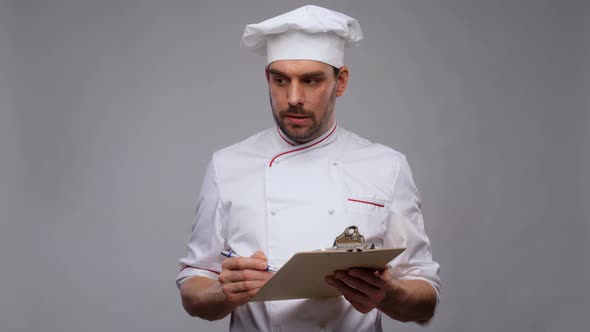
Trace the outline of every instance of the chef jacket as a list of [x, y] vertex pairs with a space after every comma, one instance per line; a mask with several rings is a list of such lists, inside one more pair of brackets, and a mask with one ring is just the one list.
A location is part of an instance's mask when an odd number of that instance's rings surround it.
[[[297, 252], [330, 247], [335, 239], [347, 226], [356, 225], [369, 244], [385, 248], [403, 247], [408, 248], [388, 265], [395, 279], [420, 279], [429, 282], [439, 294], [439, 265], [432, 260], [429, 240], [425, 232], [420, 206], [420, 198], [404, 155], [388, 147], [370, 142], [334, 124], [324, 135], [310, 142], [299, 145], [287, 138], [278, 127], [263, 131], [239, 143], [215, 152], [207, 168], [198, 200], [195, 220], [186, 256], [180, 260], [181, 269], [177, 278], [178, 288], [187, 277], [202, 276], [217, 280], [224, 257], [219, 254], [223, 250], [229, 250], [243, 256], [249, 256], [261, 249], [267, 256], [269, 265], [280, 267]], [[248, 303], [233, 310], [230, 325], [230, 331], [381, 331], [381, 312], [375, 309], [364, 315], [357, 311], [341, 296], [331, 298], [290, 300]]]

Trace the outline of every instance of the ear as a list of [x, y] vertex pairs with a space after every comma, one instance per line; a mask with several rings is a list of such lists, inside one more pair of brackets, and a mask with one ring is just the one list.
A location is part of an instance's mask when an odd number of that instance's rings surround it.
[[349, 70], [347, 66], [342, 66], [339, 70], [339, 74], [337, 78], [337, 84], [336, 95], [339, 97], [343, 95], [347, 87], [348, 82], [349, 78]]

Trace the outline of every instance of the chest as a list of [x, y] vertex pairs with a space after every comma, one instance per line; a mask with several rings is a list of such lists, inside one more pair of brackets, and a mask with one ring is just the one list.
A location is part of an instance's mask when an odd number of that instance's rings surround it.
[[386, 231], [391, 192], [390, 179], [384, 181], [383, 174], [377, 174], [359, 165], [334, 157], [310, 154], [277, 161], [270, 167], [260, 167], [250, 170], [246, 175], [223, 185], [226, 193], [227, 233], [226, 239], [229, 247], [243, 255], [249, 255], [258, 250], [263, 250], [269, 259], [270, 264], [280, 267], [296, 252], [331, 247], [335, 237], [341, 233], [347, 226], [356, 225], [369, 243], [373, 243], [378, 247], [383, 244], [383, 238]]

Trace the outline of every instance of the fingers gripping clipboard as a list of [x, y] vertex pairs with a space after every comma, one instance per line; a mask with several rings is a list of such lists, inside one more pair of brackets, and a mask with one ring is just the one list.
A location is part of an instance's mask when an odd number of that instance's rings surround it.
[[298, 253], [291, 257], [283, 267], [277, 271], [273, 277], [251, 298], [250, 302], [308, 298], [334, 297], [342, 295], [336, 289], [325, 282], [325, 277], [337, 270], [346, 270], [354, 267], [369, 268], [377, 270], [385, 269], [388, 263], [403, 252], [406, 248], [366, 249], [366, 244], [363, 236], [359, 234], [356, 226], [350, 226], [335, 241], [332, 249], [303, 252]]

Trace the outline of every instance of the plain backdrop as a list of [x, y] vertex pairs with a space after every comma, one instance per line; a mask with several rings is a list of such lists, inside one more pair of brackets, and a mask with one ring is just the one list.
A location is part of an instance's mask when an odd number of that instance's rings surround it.
[[[213, 323], [187, 316], [182, 309], [174, 281], [179, 257], [184, 255], [202, 175], [212, 152], [273, 125], [264, 76], [264, 59], [238, 47], [244, 26], [304, 5], [303, 1], [198, 1], [194, 0], [54, 1], [13, 0], [0, 3], [0, 331], [226, 331], [229, 319]], [[590, 310], [590, 178], [590, 1], [560, 0], [441, 0], [335, 1], [309, 1], [357, 17], [366, 36], [358, 48], [349, 50], [344, 59], [352, 71], [348, 92], [337, 101], [337, 118], [342, 127], [406, 153], [423, 199], [423, 212], [435, 259], [442, 265], [443, 296], [431, 331], [585, 331]], [[384, 319], [385, 330], [415, 331], [423, 328]]]

